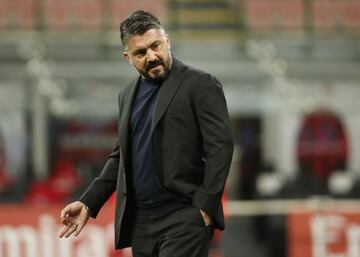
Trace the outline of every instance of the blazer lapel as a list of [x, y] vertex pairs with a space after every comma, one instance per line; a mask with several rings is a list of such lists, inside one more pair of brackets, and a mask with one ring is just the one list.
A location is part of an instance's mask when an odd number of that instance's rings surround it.
[[175, 58], [173, 58], [173, 63], [169, 75], [166, 79], [161, 86], [159, 94], [159, 97], [152, 124], [152, 131], [156, 126], [159, 121], [173, 98], [181, 83], [184, 78], [184, 76], [182, 76], [181, 71], [185, 69], [186, 67], [184, 64]]
[[132, 107], [138, 85], [139, 78], [134, 80], [129, 84], [127, 92], [124, 94], [126, 94], [123, 98], [122, 108], [120, 112], [121, 118], [120, 116], [119, 133], [120, 148], [125, 162], [126, 163], [125, 158], [126, 160], [128, 155], [127, 153], [128, 147], [129, 131], [131, 112]]

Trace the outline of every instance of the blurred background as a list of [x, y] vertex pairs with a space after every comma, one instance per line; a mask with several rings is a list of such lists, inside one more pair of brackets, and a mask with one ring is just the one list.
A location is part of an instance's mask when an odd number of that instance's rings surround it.
[[159, 17], [170, 36], [173, 54], [188, 64], [202, 68], [218, 77], [223, 84], [230, 114], [236, 147], [224, 198], [227, 217], [227, 228], [224, 233], [214, 235], [211, 257], [360, 257], [360, 96], [360, 0], [354, 0], [62, 0], [0, 0], [0, 257], [34, 257], [131, 256], [128, 250], [114, 252], [112, 244], [113, 198], [104, 209], [103, 214], [89, 225], [78, 239], [57, 240], [59, 210], [67, 203], [76, 199], [101, 169], [112, 148], [117, 132], [117, 94], [138, 74], [122, 57], [122, 50], [118, 32], [120, 21], [136, 9], [149, 10]]

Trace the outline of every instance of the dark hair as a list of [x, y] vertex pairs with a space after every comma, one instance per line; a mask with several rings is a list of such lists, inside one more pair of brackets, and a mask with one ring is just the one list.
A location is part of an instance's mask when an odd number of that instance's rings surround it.
[[158, 18], [151, 13], [146, 11], [140, 10], [134, 12], [124, 20], [121, 22], [120, 27], [120, 35], [123, 46], [126, 47], [128, 43], [128, 39], [133, 35], [141, 35], [145, 33], [147, 31], [154, 28], [159, 29], [163, 29], [163, 28]]

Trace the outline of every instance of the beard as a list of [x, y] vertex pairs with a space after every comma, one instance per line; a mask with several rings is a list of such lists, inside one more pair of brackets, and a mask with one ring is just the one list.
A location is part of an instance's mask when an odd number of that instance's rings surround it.
[[[141, 75], [146, 79], [152, 81], [158, 82], [162, 82], [166, 77], [170, 69], [170, 68], [172, 61], [171, 57], [169, 57], [168, 60], [164, 61], [159, 59], [159, 60], [152, 61], [147, 64], [144, 70], [138, 70]], [[155, 68], [155, 70], [151, 70]]]

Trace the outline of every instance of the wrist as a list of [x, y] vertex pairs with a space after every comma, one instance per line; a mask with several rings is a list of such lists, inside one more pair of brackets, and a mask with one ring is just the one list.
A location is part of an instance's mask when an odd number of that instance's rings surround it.
[[83, 202], [79, 201], [81, 204], [84, 209], [85, 207], [86, 213], [87, 211], [88, 216], [90, 216], [90, 212], [89, 207], [85, 204]]
[[206, 212], [201, 209], [200, 208], [200, 212], [201, 214], [203, 219], [206, 226], [210, 225], [212, 221], [211, 217], [209, 215], [208, 216]]

